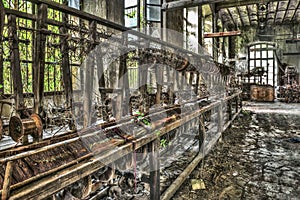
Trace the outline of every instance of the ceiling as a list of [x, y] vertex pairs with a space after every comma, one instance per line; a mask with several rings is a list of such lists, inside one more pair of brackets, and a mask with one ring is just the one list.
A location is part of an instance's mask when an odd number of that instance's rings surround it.
[[269, 26], [289, 24], [300, 24], [300, 0], [230, 0], [215, 4], [215, 10], [218, 14], [219, 19], [220, 19], [226, 28], [234, 30], [243, 28], [248, 27], [259, 26], [262, 28]]
[[258, 26], [264, 27], [269, 26], [288, 24], [300, 24], [300, 0], [172, 0], [174, 1], [168, 0], [168, 2], [163, 3], [162, 10], [167, 11], [203, 5], [208, 5], [212, 8], [219, 18], [223, 24], [225, 28], [233, 30], [241, 29], [249, 27]]

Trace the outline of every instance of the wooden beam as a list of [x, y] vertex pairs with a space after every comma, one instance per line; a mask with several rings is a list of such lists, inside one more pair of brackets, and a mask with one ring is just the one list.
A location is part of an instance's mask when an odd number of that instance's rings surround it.
[[159, 200], [160, 198], [160, 165], [159, 150], [159, 146], [160, 142], [158, 137], [157, 139], [152, 142], [151, 141], [150, 148], [149, 162], [150, 168], [150, 199], [153, 200]]
[[[43, 98], [44, 88], [44, 81], [45, 59], [45, 53], [46, 35], [45, 35], [40, 31], [36, 33], [36, 37], [34, 43], [34, 47], [35, 51], [34, 54], [33, 77], [34, 83], [35, 83], [33, 88], [34, 96], [34, 112], [38, 114], [39, 113], [41, 112]], [[38, 30], [46, 29], [47, 31], [47, 25], [46, 23], [48, 6], [44, 4], [40, 4], [39, 6], [38, 4], [37, 22], [36, 26]]]
[[[202, 15], [203, 13], [202, 6], [198, 6], [198, 43], [200, 46], [201, 48], [203, 44], [203, 32], [202, 28], [203, 30], [202, 19]], [[202, 50], [200, 49], [198, 49], [198, 53], [201, 53]]]
[[2, 1], [0, 1], [0, 35], [1, 37], [3, 32], [5, 21], [4, 22], [5, 19], [5, 11], [4, 6]]
[[[212, 13], [212, 30], [213, 28], [212, 32], [214, 32], [212, 33], [219, 32], [217, 24], [218, 18], [218, 16], [216, 12], [215, 5], [216, 4], [210, 4], [210, 6]], [[218, 59], [218, 51], [219, 39], [215, 37], [213, 39], [213, 58], [216, 62]]]
[[11, 74], [13, 81], [13, 88], [16, 108], [17, 110], [23, 107], [24, 107], [23, 89], [20, 62], [19, 41], [17, 33], [17, 25], [16, 16], [14, 15], [8, 15], [9, 31], [10, 48], [11, 52], [10, 58], [11, 68]]
[[5, 171], [3, 187], [2, 193], [1, 197], [2, 195], [2, 200], [5, 200], [9, 199], [10, 193], [10, 188], [12, 179], [13, 165], [13, 161], [8, 161], [10, 162], [7, 162]]
[[286, 52], [288, 53], [283, 53], [283, 56], [296, 56], [300, 55], [300, 52]]
[[[63, 78], [64, 88], [66, 99], [66, 105], [69, 110], [73, 113], [75, 112], [72, 107], [73, 101], [73, 94], [72, 77], [71, 68], [69, 58], [69, 47], [67, 39], [67, 36], [61, 36], [60, 39], [60, 48], [62, 56], [62, 66]], [[60, 27], [60, 34], [65, 35], [67, 35], [68, 31], [66, 27], [66, 24], [64, 24], [64, 25]], [[63, 14], [63, 22], [67, 22], [68, 19], [68, 15], [64, 13]], [[74, 129], [74, 121], [72, 120], [69, 125]]]
[[[88, 127], [91, 123], [92, 115], [92, 101], [93, 101], [92, 97], [94, 92], [93, 90], [94, 86], [93, 82], [94, 78], [94, 69], [96, 65], [97, 60], [96, 62], [97, 56], [94, 55], [96, 54], [90, 54], [92, 55], [88, 55], [86, 60], [85, 67], [85, 72], [84, 89], [83, 96], [84, 100], [83, 107], [84, 112], [83, 115], [83, 126], [84, 128]], [[95, 47], [95, 43], [97, 32], [97, 25], [96, 21], [91, 21], [89, 24], [89, 37], [92, 42], [88, 46], [88, 52], [92, 51]]]
[[161, 101], [163, 82], [164, 81], [163, 78], [163, 66], [155, 65], [155, 70], [156, 80], [157, 90], [156, 97], [156, 101], [155, 103], [159, 105], [160, 105]]
[[228, 31], [230, 32], [226, 32], [210, 33], [206, 33], [204, 34], [204, 38], [209, 38], [222, 37], [237, 36], [241, 35], [241, 31]]
[[[118, 86], [121, 90], [122, 91], [117, 94], [116, 107], [116, 113], [114, 113], [116, 121], [122, 120], [121, 119], [123, 115], [123, 107], [125, 106], [123, 102], [124, 98], [124, 89], [125, 91], [124, 84], [124, 79], [127, 74], [125, 73], [126, 71], [126, 63], [127, 55], [123, 54], [119, 56], [119, 70], [117, 82]], [[124, 35], [123, 37], [123, 42], [124, 40]], [[127, 101], [126, 104], [125, 102], [126, 106], [127, 106]]]
[[184, 8], [200, 6], [201, 5], [207, 4], [211, 4], [221, 2], [223, 2], [223, 0], [179, 0], [177, 1], [176, 1], [165, 3], [162, 4], [162, 10], [165, 11], [170, 11]]
[[[0, 44], [3, 45], [2, 40], [4, 27], [5, 21], [5, 11], [3, 3], [3, 1], [0, 1]], [[0, 48], [0, 85], [2, 85], [2, 87], [0, 87], [0, 93], [3, 94], [4, 94], [4, 88], [3, 71], [3, 48]]]
[[[126, 57], [123, 64], [124, 64], [124, 68], [123, 83], [124, 87], [123, 88], [124, 99], [125, 105], [123, 107], [123, 115], [125, 116], [129, 114], [129, 104], [130, 94], [129, 77], [127, 62], [128, 56], [127, 54]], [[126, 32], [123, 36], [123, 44], [126, 46], [128, 46], [128, 35]]]
[[192, 172], [197, 166], [204, 157], [205, 156], [201, 153], [199, 153], [196, 157], [184, 170], [176, 179], [170, 186], [162, 195], [161, 199], [164, 200], [168, 200], [172, 198], [176, 192], [180, 187], [186, 179]]

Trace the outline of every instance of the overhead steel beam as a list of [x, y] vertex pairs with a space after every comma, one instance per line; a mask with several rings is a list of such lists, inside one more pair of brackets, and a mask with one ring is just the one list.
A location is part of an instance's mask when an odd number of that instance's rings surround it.
[[191, 7], [195, 7], [201, 5], [208, 4], [212, 4], [222, 2], [225, 0], [179, 0], [177, 1], [176, 1], [165, 3], [162, 4], [162, 10], [165, 11], [170, 11], [185, 8]]
[[[257, 0], [246, 0], [248, 1], [242, 0], [232, 0], [230, 1], [223, 1], [219, 3], [219, 1], [216, 5], [216, 10], [238, 6], [244, 6], [248, 5], [257, 4], [261, 2]], [[271, 2], [288, 1], [290, 0], [265, 0], [264, 2], [265, 4]]]

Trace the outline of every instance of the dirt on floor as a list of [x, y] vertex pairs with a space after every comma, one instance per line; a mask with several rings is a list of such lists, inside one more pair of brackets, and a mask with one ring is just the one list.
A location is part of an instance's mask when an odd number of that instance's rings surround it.
[[[265, 104], [246, 103], [242, 112], [229, 129], [223, 134], [222, 141], [218, 143], [205, 159], [202, 167], [201, 162], [190, 176], [181, 187], [173, 198], [174, 200], [189, 199], [248, 199], [258, 200], [267, 199], [297, 200], [300, 199], [300, 111], [300, 104], [285, 104], [281, 103]], [[205, 185], [205, 189], [196, 190], [192, 190], [192, 179], [203, 180]]]

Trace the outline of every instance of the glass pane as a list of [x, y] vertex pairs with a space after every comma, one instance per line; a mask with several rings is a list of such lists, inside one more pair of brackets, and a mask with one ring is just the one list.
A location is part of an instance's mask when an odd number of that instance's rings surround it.
[[125, 9], [127, 7], [136, 6], [137, 4], [137, 0], [125, 0]]
[[256, 67], [260, 67], [261, 66], [261, 62], [260, 64], [261, 60], [256, 60]]
[[126, 9], [125, 12], [125, 26], [128, 27], [132, 27], [137, 26], [137, 8], [134, 8], [130, 9]]
[[80, 8], [80, 0], [69, 0], [68, 2], [68, 6], [79, 10]]
[[254, 67], [254, 60], [250, 60], [250, 67]]
[[160, 5], [161, 4], [160, 0], [147, 0], [147, 3], [150, 4]]
[[261, 58], [260, 51], [256, 51], [256, 58]]
[[250, 58], [254, 58], [254, 52], [252, 50], [250, 53]]
[[268, 51], [268, 58], [273, 58], [273, 51]]
[[147, 6], [147, 17], [149, 21], [161, 21], [161, 7], [157, 6]]
[[267, 58], [267, 51], [262, 51], [262, 58]]
[[267, 61], [266, 60], [262, 60], [262, 67], [264, 67], [264, 69], [267, 69]]

